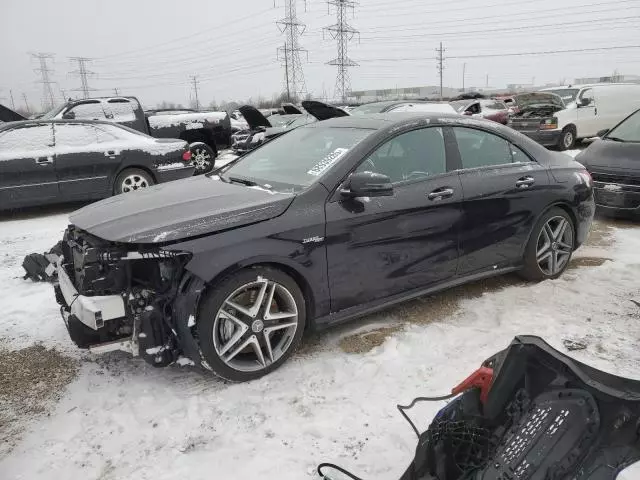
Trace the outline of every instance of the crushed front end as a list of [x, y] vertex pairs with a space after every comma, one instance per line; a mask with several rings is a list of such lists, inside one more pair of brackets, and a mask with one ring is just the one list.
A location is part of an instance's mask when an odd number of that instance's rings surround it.
[[57, 302], [61, 305], [61, 313], [71, 338], [77, 346], [99, 353], [115, 350], [127, 351], [135, 356], [139, 355], [155, 366], [165, 366], [173, 362], [183, 353], [199, 364], [199, 350], [191, 334], [190, 318], [193, 319], [194, 311], [203, 283], [186, 272], [184, 267], [191, 257], [186, 253], [161, 250], [160, 246], [111, 242], [94, 236], [72, 225], [66, 230], [62, 244], [63, 255], [57, 264], [58, 280], [54, 285]]

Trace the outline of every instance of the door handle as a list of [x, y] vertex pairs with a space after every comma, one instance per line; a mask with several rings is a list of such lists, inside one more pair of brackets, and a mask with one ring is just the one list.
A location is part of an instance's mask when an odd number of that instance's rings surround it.
[[44, 165], [53, 164], [53, 158], [51, 157], [47, 157], [43, 158], [36, 158], [35, 161], [38, 165]]
[[517, 188], [527, 188], [534, 184], [535, 183], [535, 179], [533, 177], [529, 176], [525, 176], [516, 181], [516, 184], [515, 184]]
[[439, 200], [453, 196], [454, 192], [454, 190], [450, 188], [442, 188], [435, 190], [427, 195], [428, 199], [431, 200]]

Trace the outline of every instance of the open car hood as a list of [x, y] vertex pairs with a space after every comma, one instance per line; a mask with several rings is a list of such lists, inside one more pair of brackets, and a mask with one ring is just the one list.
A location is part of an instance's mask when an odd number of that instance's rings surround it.
[[0, 122], [8, 122], [28, 120], [25, 117], [10, 109], [1, 104], [0, 105]]
[[[577, 361], [552, 348], [540, 338], [532, 336], [520, 336], [515, 338], [509, 347], [485, 361], [482, 366], [460, 384], [452, 389], [451, 397], [458, 396], [438, 412], [427, 430], [421, 434], [405, 412], [419, 401], [442, 401], [447, 397], [417, 398], [410, 406], [397, 406], [418, 436], [416, 455], [400, 480], [614, 480], [619, 472], [640, 459], [640, 382], [606, 373]], [[323, 469], [336, 468], [332, 465], [321, 466], [317, 470], [323, 478], [346, 478], [323, 473]]]
[[293, 114], [303, 114], [304, 112], [292, 103], [283, 103], [281, 106], [282, 110], [288, 115]]
[[338, 117], [349, 116], [350, 114], [338, 107], [321, 102], [317, 101], [306, 100], [302, 102], [303, 108], [310, 114], [320, 121]]
[[119, 195], [94, 203], [72, 213], [69, 218], [72, 224], [100, 238], [116, 242], [139, 243], [165, 243], [205, 234], [209, 234], [270, 219], [284, 213], [295, 195], [275, 193], [256, 188], [222, 182], [213, 177], [203, 175], [182, 180], [165, 183], [146, 189]]
[[238, 108], [247, 123], [252, 130], [262, 127], [268, 128], [272, 126], [265, 116], [256, 108], [250, 105], [244, 105]]
[[521, 94], [514, 97], [516, 103], [521, 110], [528, 107], [534, 106], [551, 105], [560, 109], [564, 109], [565, 107], [563, 100], [556, 94], [544, 92], [535, 92], [533, 93]]

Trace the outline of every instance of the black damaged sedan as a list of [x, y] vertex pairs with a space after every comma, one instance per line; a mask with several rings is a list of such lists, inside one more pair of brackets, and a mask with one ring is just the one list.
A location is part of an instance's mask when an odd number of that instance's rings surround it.
[[513, 270], [532, 280], [556, 278], [565, 270], [574, 250], [586, 239], [595, 212], [591, 178], [583, 167], [564, 154], [551, 152], [517, 132], [493, 123], [445, 115], [385, 114], [334, 119], [301, 127], [266, 144], [216, 172], [104, 200], [73, 213], [63, 241], [64, 258], [59, 265], [56, 295], [71, 337], [78, 346], [98, 352], [120, 349], [139, 355], [155, 366], [165, 366], [183, 356], [227, 379], [239, 382], [259, 377], [280, 366], [300, 343], [305, 330], [328, 326], [415, 297]]

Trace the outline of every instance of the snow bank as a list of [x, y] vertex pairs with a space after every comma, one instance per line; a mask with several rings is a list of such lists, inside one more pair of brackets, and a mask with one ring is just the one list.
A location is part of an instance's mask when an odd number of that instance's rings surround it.
[[200, 122], [206, 122], [216, 124], [225, 119], [229, 115], [225, 112], [193, 112], [195, 113], [190, 113], [174, 115], [152, 115], [148, 117], [149, 125], [154, 129], [170, 127], [176, 126], [187, 123]]
[[[96, 362], [85, 360], [81, 373], [50, 416], [37, 421], [10, 456], [0, 460], [1, 475], [7, 479], [89, 478], [166, 479], [187, 478], [194, 480], [215, 478], [235, 479], [277, 476], [279, 480], [307, 479], [320, 461], [334, 461], [368, 479], [398, 479], [414, 455], [416, 437], [394, 407], [419, 395], [445, 394], [488, 356], [505, 347], [517, 333], [539, 334], [563, 351], [562, 338], [583, 338], [588, 349], [572, 353], [577, 359], [617, 374], [640, 378], [640, 365], [638, 308], [628, 299], [638, 297], [637, 279], [640, 275], [640, 236], [636, 229], [615, 230], [616, 245], [606, 251], [611, 260], [598, 267], [573, 269], [557, 280], [513, 286], [461, 301], [459, 310], [428, 325], [410, 325], [367, 354], [345, 354], [335, 346], [342, 335], [362, 329], [363, 321], [319, 335], [317, 347], [310, 347], [266, 378], [244, 384], [228, 384], [184, 367], [158, 369], [124, 355], [112, 355]], [[0, 282], [5, 288], [0, 301], [0, 330], [14, 348], [38, 341], [80, 355], [67, 337], [49, 285], [21, 281], [19, 263], [26, 252], [48, 248], [61, 234], [67, 220], [64, 213], [0, 224], [1, 267]], [[411, 412], [418, 426], [424, 429], [444, 402], [436, 402]], [[625, 480], [640, 478], [637, 469], [619, 478]], [[394, 323], [393, 310], [382, 316], [385, 324]]]

